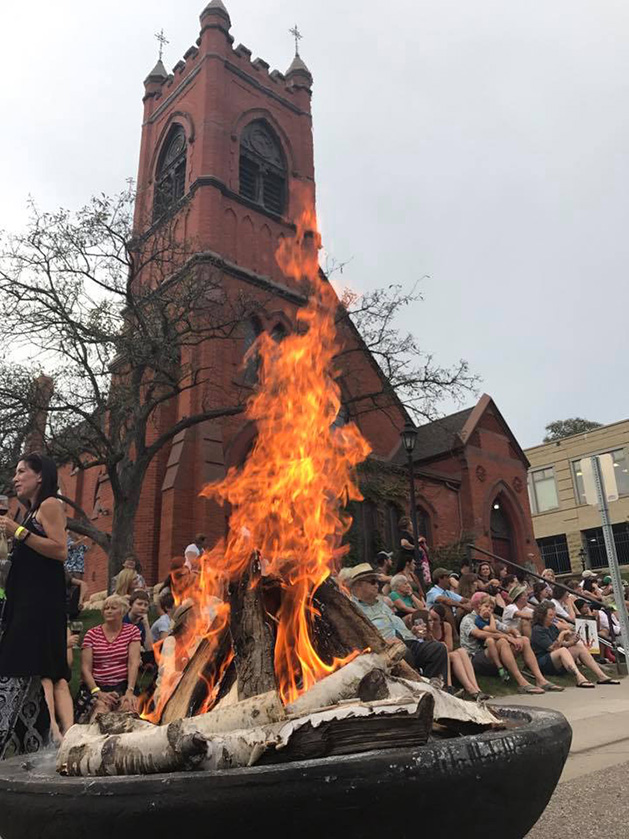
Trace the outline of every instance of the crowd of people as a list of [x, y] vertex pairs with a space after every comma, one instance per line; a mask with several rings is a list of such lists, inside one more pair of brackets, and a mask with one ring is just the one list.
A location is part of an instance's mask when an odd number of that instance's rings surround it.
[[[482, 701], [490, 696], [479, 687], [477, 677], [489, 677], [512, 683], [519, 693], [540, 695], [549, 692], [565, 689], [551, 680], [561, 675], [572, 675], [577, 687], [593, 689], [596, 685], [619, 685], [619, 681], [610, 677], [600, 666], [615, 661], [608, 648], [597, 661], [575, 630], [575, 618], [595, 620], [599, 637], [604, 639], [620, 633], [619, 622], [596, 605], [614, 605], [611, 578], [605, 575], [600, 581], [592, 570], [584, 571], [581, 581], [568, 590], [558, 584], [552, 569], [545, 569], [539, 582], [522, 570], [510, 574], [507, 562], [494, 566], [483, 559], [474, 568], [465, 560], [457, 571], [433, 566], [425, 537], [420, 537], [416, 556], [408, 518], [400, 522], [401, 539], [398, 551], [380, 551], [374, 562], [343, 569], [337, 581], [388, 642], [403, 640], [408, 649], [407, 660], [424, 675], [443, 684], [444, 690]], [[579, 667], [584, 666], [596, 677], [591, 682]]]
[[[89, 629], [81, 640], [69, 619], [78, 616], [88, 588], [83, 580], [86, 540], [68, 538], [63, 504], [58, 497], [57, 469], [52, 459], [34, 453], [19, 461], [14, 480], [16, 493], [26, 513], [20, 524], [9, 515], [0, 516], [0, 529], [12, 545], [0, 639], [0, 757], [37, 749], [51, 740], [58, 743], [74, 721], [87, 721], [100, 711], [138, 711], [138, 686], [142, 674], [156, 675], [155, 649], [170, 639], [180, 640], [194, 610], [189, 595], [198, 581], [205, 537], [200, 533], [171, 564], [167, 577], [150, 594], [135, 554], [127, 556], [102, 606], [102, 623]], [[541, 581], [530, 582], [525, 571], [510, 574], [506, 565], [495, 568], [484, 560], [474, 568], [464, 561], [457, 571], [432, 565], [427, 539], [421, 537], [415, 547], [408, 518], [399, 522], [400, 539], [397, 551], [380, 552], [373, 563], [342, 569], [337, 582], [388, 643], [404, 642], [407, 662], [442, 690], [480, 702], [492, 697], [479, 685], [479, 676], [511, 682], [519, 693], [534, 694], [563, 690], [552, 678], [568, 673], [580, 688], [620, 684], [607, 674], [575, 631], [575, 618], [594, 620], [601, 639], [619, 635], [618, 621], [601, 609], [613, 600], [611, 580], [587, 570], [570, 591], [557, 584], [554, 573], [546, 568]], [[74, 650], [81, 646], [81, 682], [74, 701], [69, 688]], [[207, 603], [208, 620], [212, 620], [220, 603]], [[595, 678], [592, 682], [580, 668], [586, 666]], [[157, 619], [149, 621], [151, 607], [158, 611]]]

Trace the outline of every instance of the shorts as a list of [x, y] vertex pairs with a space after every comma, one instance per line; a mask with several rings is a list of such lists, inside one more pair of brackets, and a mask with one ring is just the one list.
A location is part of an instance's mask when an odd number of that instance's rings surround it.
[[481, 650], [472, 657], [472, 663], [475, 673], [481, 676], [499, 676], [498, 669], [494, 663], [489, 658], [484, 650]]
[[565, 670], [561, 665], [559, 668], [555, 667], [550, 653], [545, 653], [537, 659], [540, 670], [543, 675], [552, 676], [560, 675], [566, 672]]

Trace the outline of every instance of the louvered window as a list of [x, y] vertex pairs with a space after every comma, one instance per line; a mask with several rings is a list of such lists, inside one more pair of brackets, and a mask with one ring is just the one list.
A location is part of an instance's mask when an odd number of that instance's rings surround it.
[[257, 120], [246, 127], [242, 134], [240, 153], [240, 195], [261, 205], [269, 211], [277, 215], [282, 215], [286, 207], [286, 163], [281, 145], [266, 122], [262, 120]]

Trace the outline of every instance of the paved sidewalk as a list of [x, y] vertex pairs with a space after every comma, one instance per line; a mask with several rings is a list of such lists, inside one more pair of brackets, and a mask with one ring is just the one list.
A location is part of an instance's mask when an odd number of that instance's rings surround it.
[[[564, 714], [573, 728], [573, 738], [571, 751], [560, 782], [565, 782], [613, 766], [629, 761], [629, 678], [625, 678], [619, 686], [598, 686], [592, 690], [568, 688], [563, 693], [549, 693], [542, 696], [523, 696], [505, 697], [491, 704], [502, 704], [552, 708]], [[629, 825], [625, 836], [629, 836]]]

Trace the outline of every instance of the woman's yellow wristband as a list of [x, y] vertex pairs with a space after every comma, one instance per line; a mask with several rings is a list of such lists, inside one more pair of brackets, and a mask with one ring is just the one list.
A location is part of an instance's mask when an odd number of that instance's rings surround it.
[[21, 541], [24, 537], [21, 535], [26, 532], [26, 530], [23, 526], [19, 525], [16, 529], [14, 534], [17, 539]]
[[90, 690], [91, 695], [95, 695], [99, 692], [101, 692], [101, 688], [97, 686]]

